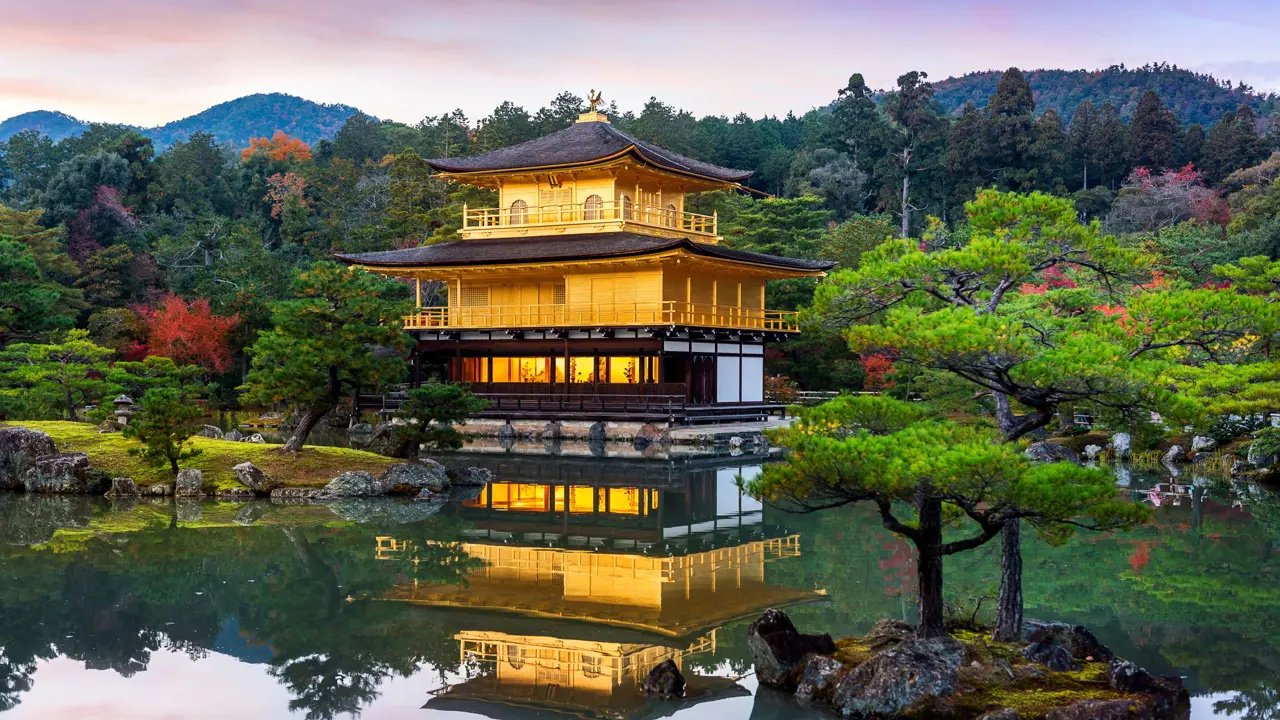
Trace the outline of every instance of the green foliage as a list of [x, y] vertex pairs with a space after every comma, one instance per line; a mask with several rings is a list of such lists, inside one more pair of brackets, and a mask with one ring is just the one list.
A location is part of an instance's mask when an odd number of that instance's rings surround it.
[[406, 420], [406, 424], [395, 427], [398, 446], [395, 454], [399, 457], [416, 457], [420, 451], [435, 452], [462, 448], [463, 435], [453, 426], [487, 407], [488, 402], [473, 395], [468, 386], [456, 384], [444, 384], [432, 381], [408, 391], [407, 397], [396, 413], [396, 417]]
[[111, 388], [104, 378], [112, 351], [94, 344], [84, 330], [72, 329], [60, 340], [47, 344], [15, 343], [0, 351], [0, 391], [6, 397], [22, 396], [21, 406], [38, 412], [37, 417], [50, 417], [62, 412], [67, 420], [75, 420], [80, 409], [101, 399]]
[[190, 398], [179, 390], [171, 387], [153, 386], [143, 395], [140, 405], [140, 412], [135, 413], [123, 430], [124, 437], [142, 442], [145, 447], [132, 449], [131, 452], [161, 465], [168, 464], [175, 476], [179, 469], [179, 461], [199, 454], [199, 449], [189, 445], [188, 441], [198, 428], [195, 423], [203, 414], [203, 409]]
[[60, 286], [55, 283], [46, 282], [29, 247], [0, 234], [0, 299], [0, 348], [15, 339], [34, 339], [51, 330], [68, 326], [71, 319], [56, 312], [63, 297]]

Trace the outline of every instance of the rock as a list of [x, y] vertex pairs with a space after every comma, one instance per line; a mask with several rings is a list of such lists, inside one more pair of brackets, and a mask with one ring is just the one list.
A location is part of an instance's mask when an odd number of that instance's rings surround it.
[[247, 437], [242, 440], [243, 442], [259, 444], [265, 444], [265, 439], [263, 435], [259, 433], [255, 433]]
[[451, 485], [462, 487], [483, 487], [493, 481], [493, 473], [489, 469], [476, 467], [449, 469], [448, 474]]
[[162, 497], [172, 494], [172, 486], [166, 483], [156, 483], [150, 485], [144, 486], [140, 488], [140, 494], [144, 495]]
[[[63, 528], [87, 528], [93, 515], [95, 507], [90, 498], [65, 495], [47, 496], [13, 494], [0, 499], [0, 544], [16, 546], [29, 546], [42, 545], [52, 540], [57, 530]], [[7, 578], [5, 582], [12, 583], [12, 579]]]
[[728, 441], [729, 446], [733, 448], [740, 448], [744, 442], [742, 438], [738, 436], [731, 436]]
[[195, 469], [183, 469], [179, 471], [175, 482], [174, 491], [175, 496], [180, 497], [193, 497], [201, 495], [203, 482], [202, 471]]
[[784, 611], [770, 609], [748, 627], [748, 645], [759, 681], [764, 684], [791, 690], [796, 688], [800, 676], [811, 655], [833, 655], [837, 649], [830, 635], [800, 634]]
[[254, 524], [269, 512], [270, 507], [267, 503], [259, 502], [249, 502], [239, 508], [233, 521], [238, 525], [249, 526]]
[[1023, 641], [1030, 643], [1052, 643], [1063, 647], [1074, 659], [1081, 660], [1111, 661], [1114, 657], [1114, 653], [1099, 641], [1093, 633], [1083, 626], [1059, 622], [1045, 622], [1028, 619], [1023, 623]]
[[249, 490], [257, 494], [268, 494], [283, 484], [268, 476], [251, 462], [246, 461], [233, 467], [235, 473], [239, 482]]
[[1186, 453], [1180, 445], [1173, 445], [1161, 456], [1161, 463], [1165, 465], [1172, 465], [1185, 462], [1187, 458]]
[[1276, 455], [1264, 455], [1257, 448], [1257, 441], [1250, 443], [1247, 455], [1247, 462], [1258, 468], [1269, 467], [1276, 464]]
[[1022, 654], [1027, 660], [1047, 667], [1052, 670], [1059, 671], [1069, 671], [1078, 669], [1070, 653], [1062, 646], [1047, 642], [1035, 642], [1023, 648]]
[[650, 423], [646, 423], [638, 430], [633, 442], [633, 447], [639, 451], [643, 451], [652, 445], [659, 444], [666, 444], [670, 440], [669, 433], [666, 429], [660, 428]]
[[374, 521], [387, 521], [397, 525], [424, 521], [437, 513], [447, 504], [443, 500], [427, 502], [413, 502], [383, 497], [385, 498], [342, 498], [325, 501], [326, 507], [336, 515], [346, 520], [363, 523]]
[[1051, 462], [1066, 461], [1079, 463], [1079, 455], [1071, 448], [1046, 442], [1036, 442], [1029, 445], [1024, 452], [1025, 456], [1032, 460], [1040, 462]]
[[0, 428], [0, 489], [22, 489], [24, 476], [38, 458], [57, 454], [58, 450], [52, 438], [46, 433], [21, 427]]
[[23, 475], [23, 488], [28, 492], [34, 492], [68, 494], [84, 494], [102, 491], [97, 480], [90, 476], [90, 463], [87, 455], [83, 453], [54, 454], [37, 458]]
[[561, 422], [557, 421], [551, 421], [545, 425], [539, 436], [540, 439], [545, 441], [550, 440], [560, 440], [562, 436], [563, 427]]
[[684, 698], [686, 682], [679, 669], [673, 660], [667, 659], [653, 668], [642, 683], [641, 689], [644, 694], [666, 699]]
[[106, 494], [107, 497], [122, 497], [135, 496], [139, 495], [139, 490], [134, 480], [128, 477], [116, 477], [111, 480], [111, 484]]
[[118, 420], [114, 417], [109, 417], [95, 426], [95, 430], [100, 434], [120, 432], [122, 430]]
[[201, 520], [202, 516], [202, 507], [200, 502], [194, 499], [187, 498], [175, 500], [175, 513], [177, 522], [197, 522]]
[[442, 497], [440, 494], [429, 489], [424, 488], [413, 498], [414, 502], [447, 502], [447, 498]]
[[913, 638], [915, 634], [915, 627], [905, 621], [890, 619], [881, 619], [875, 623], [865, 636], [867, 640], [878, 641], [873, 644], [882, 644], [887, 641], [895, 641], [902, 642]]
[[499, 441], [507, 440], [514, 441], [517, 437], [516, 429], [508, 422], [498, 428], [496, 436]]
[[803, 703], [812, 704], [829, 703], [833, 691], [845, 671], [844, 665], [833, 657], [822, 655], [811, 655], [801, 674], [795, 694], [796, 699]]
[[949, 696], [954, 689], [958, 670], [967, 655], [964, 646], [953, 638], [912, 639], [875, 655], [844, 676], [835, 689], [831, 703], [832, 708], [847, 718], [889, 717], [926, 698]]
[[213, 439], [223, 439], [224, 435], [219, 427], [208, 425], [204, 425], [199, 432], [196, 433], [197, 436]]
[[342, 473], [327, 484], [320, 497], [329, 498], [372, 497], [382, 496], [384, 487], [370, 473], [363, 471], [347, 471]]
[[1152, 720], [1153, 716], [1145, 704], [1133, 700], [1123, 699], [1114, 700], [1079, 700], [1065, 707], [1051, 709], [1045, 716], [1046, 720]]
[[979, 720], [1019, 720], [1019, 716], [1016, 710], [1008, 707], [997, 712], [992, 713], [988, 713], [980, 717]]
[[588, 443], [604, 443], [607, 439], [607, 425], [603, 422], [596, 422], [589, 427], [587, 437]]
[[224, 488], [215, 491], [215, 497], [219, 499], [232, 500], [245, 500], [254, 498], [257, 495], [252, 491], [246, 488]]
[[1123, 459], [1128, 458], [1131, 453], [1132, 445], [1132, 435], [1124, 432], [1114, 433], [1109, 443], [1117, 459]]
[[322, 495], [324, 488], [310, 487], [281, 487], [275, 489], [270, 492], [270, 496], [272, 500], [295, 500], [316, 498]]
[[448, 485], [449, 481], [446, 469], [438, 462], [428, 459], [423, 459], [415, 462], [396, 464], [387, 469], [379, 479], [385, 493], [391, 495], [417, 495], [423, 488], [437, 493]]
[[1107, 676], [1109, 686], [1118, 692], [1146, 694], [1152, 696], [1150, 703], [1151, 715], [1160, 720], [1185, 717], [1190, 704], [1190, 697], [1180, 677], [1172, 676], [1155, 676], [1131, 662], [1115, 659], [1109, 666]]
[[372, 434], [374, 428], [370, 423], [358, 423], [352, 426], [347, 430], [348, 435], [365, 435]]
[[1104, 450], [1101, 446], [1094, 444], [1090, 444], [1085, 446], [1083, 454], [1086, 459], [1090, 461], [1095, 461]]
[[1236, 458], [1232, 463], [1229, 471], [1230, 477], [1239, 477], [1248, 472], [1248, 465], [1246, 461], [1239, 458]]
[[222, 439], [234, 442], [239, 442], [244, 439], [244, 435], [237, 429], [232, 429], [224, 434]]
[[1211, 438], [1203, 436], [1194, 436], [1191, 443], [1191, 450], [1196, 453], [1209, 451], [1217, 448], [1217, 442]]

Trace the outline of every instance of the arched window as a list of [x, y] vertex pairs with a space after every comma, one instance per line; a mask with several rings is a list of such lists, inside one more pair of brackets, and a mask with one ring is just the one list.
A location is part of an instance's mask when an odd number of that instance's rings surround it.
[[676, 227], [677, 223], [678, 212], [675, 204], [669, 204], [666, 208], [665, 216], [664, 220], [666, 225], [672, 227]]
[[632, 220], [633, 207], [632, 206], [632, 199], [627, 195], [623, 194], [621, 197], [622, 213], [622, 219], [627, 220]]
[[594, 194], [586, 198], [583, 205], [583, 220], [598, 220], [603, 219], [602, 214], [603, 202], [601, 196]]
[[528, 206], [526, 201], [522, 200], [515, 200], [510, 204], [509, 219], [509, 224], [515, 225], [518, 224], [526, 224], [528, 221]]
[[527, 650], [513, 645], [507, 645], [506, 650], [507, 660], [509, 664], [513, 669], [518, 670], [522, 669], [526, 662], [527, 654]]

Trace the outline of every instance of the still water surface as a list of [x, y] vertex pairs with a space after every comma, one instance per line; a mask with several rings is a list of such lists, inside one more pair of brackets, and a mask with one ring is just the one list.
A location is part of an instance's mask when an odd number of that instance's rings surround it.
[[[788, 718], [812, 716], [754, 681], [745, 640], [747, 623], [767, 607], [786, 607], [802, 630], [857, 634], [883, 616], [911, 618], [914, 568], [910, 550], [859, 508], [796, 516], [762, 506], [739, 492], [733, 478], [758, 472], [758, 462], [739, 458], [629, 461], [586, 458], [489, 456], [467, 460], [495, 470], [494, 485], [442, 507], [384, 502], [319, 505], [117, 502], [77, 498], [0, 495], [0, 708], [7, 718], [467, 718]], [[1194, 696], [1194, 717], [1280, 718], [1280, 497], [1261, 491], [1204, 480], [1133, 477], [1125, 479], [1134, 502], [1158, 503], [1155, 524], [1128, 535], [1085, 535], [1058, 549], [1035, 543], [1025, 549], [1028, 616], [1085, 623], [1118, 653], [1156, 671], [1183, 675]], [[997, 545], [947, 560], [947, 591], [962, 604], [994, 593]], [[674, 657], [691, 685], [683, 702], [646, 702], [635, 689], [652, 665]]]

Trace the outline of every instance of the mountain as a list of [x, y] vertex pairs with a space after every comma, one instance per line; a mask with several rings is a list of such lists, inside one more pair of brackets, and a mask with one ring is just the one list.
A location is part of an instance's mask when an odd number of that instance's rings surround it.
[[[349, 117], [358, 111], [352, 106], [323, 104], [280, 93], [251, 95], [219, 104], [189, 117], [152, 128], [134, 128], [152, 139], [158, 151], [187, 138], [197, 131], [212, 133], [218, 141], [238, 147], [246, 147], [251, 137], [271, 137], [278, 129], [311, 145], [320, 139], [333, 137]], [[78, 135], [88, 128], [89, 124], [60, 112], [35, 111], [13, 117], [0, 123], [0, 142], [21, 131], [35, 129], [57, 141]]]
[[[1156, 64], [1135, 68], [1119, 65], [1100, 70], [1074, 70], [1040, 69], [1025, 72], [1035, 98], [1037, 113], [1053, 108], [1068, 123], [1081, 101], [1088, 100], [1098, 107], [1108, 102], [1117, 107], [1124, 118], [1128, 119], [1145, 91], [1154, 90], [1183, 123], [1199, 123], [1205, 126], [1212, 125], [1223, 112], [1236, 109], [1241, 104], [1249, 105], [1260, 119], [1280, 110], [1280, 97], [1273, 93], [1257, 93], [1243, 83], [1232, 87], [1231, 82], [1165, 64]], [[1002, 71], [992, 70], [948, 78], [934, 84], [936, 99], [950, 111], [957, 112], [970, 101], [981, 108], [994, 92]]]
[[0, 123], [0, 143], [23, 130], [34, 129], [56, 141], [79, 135], [88, 128], [88, 124], [61, 112], [40, 110], [17, 115]]

